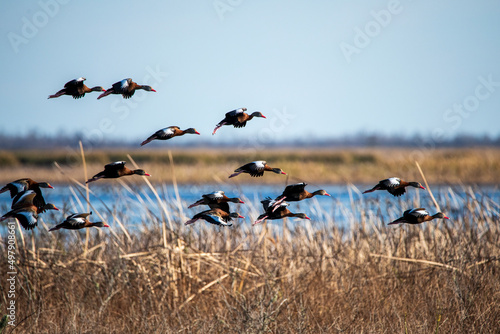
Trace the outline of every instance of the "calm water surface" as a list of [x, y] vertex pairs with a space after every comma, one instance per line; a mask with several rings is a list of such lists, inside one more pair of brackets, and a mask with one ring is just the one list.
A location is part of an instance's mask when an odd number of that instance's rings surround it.
[[[324, 189], [333, 196], [319, 196], [300, 202], [292, 202], [289, 208], [293, 212], [304, 212], [311, 218], [311, 222], [295, 219], [294, 223], [321, 226], [334, 223], [339, 226], [348, 228], [351, 224], [366, 219], [384, 224], [401, 216], [404, 210], [414, 207], [426, 207], [432, 214], [435, 210], [427, 191], [409, 187], [405, 196], [396, 198], [384, 191], [378, 191], [362, 195], [362, 191], [369, 189], [373, 185], [308, 185], [306, 189], [312, 192], [318, 189]], [[245, 204], [230, 204], [233, 211], [237, 211], [247, 218], [238, 220], [238, 224], [251, 224], [263, 210], [260, 201], [269, 196], [273, 198], [281, 194], [284, 187], [279, 185], [218, 185], [214, 184], [192, 185], [178, 185], [177, 194], [172, 184], [154, 185], [163, 205], [167, 208], [174, 224], [181, 224], [198, 212], [208, 209], [205, 205], [187, 209], [189, 205], [200, 199], [202, 194], [223, 189], [228, 197], [241, 197]], [[90, 202], [94, 211], [98, 212], [112, 225], [118, 219], [129, 228], [142, 225], [158, 224], [154, 217], [162, 219], [163, 211], [153, 191], [147, 186], [129, 185], [125, 182], [105, 182], [91, 185]], [[493, 215], [499, 216], [500, 190], [498, 186], [471, 187], [467, 186], [433, 186], [432, 191], [442, 210], [450, 217], [461, 213], [464, 205], [473, 205], [479, 210], [489, 210]], [[56, 189], [43, 189], [46, 201], [55, 204], [62, 211], [42, 216], [49, 227], [63, 220], [65, 216], [75, 212], [87, 212], [87, 205], [85, 199], [85, 189], [70, 184], [56, 186]], [[0, 195], [0, 208], [2, 214], [10, 210], [11, 198], [6, 192]], [[98, 216], [92, 216], [92, 221], [98, 220]]]

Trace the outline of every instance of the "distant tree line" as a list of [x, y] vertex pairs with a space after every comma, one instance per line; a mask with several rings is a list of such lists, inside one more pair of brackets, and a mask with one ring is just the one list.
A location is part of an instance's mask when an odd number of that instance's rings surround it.
[[[316, 139], [276, 140], [260, 143], [267, 147], [332, 147], [416, 147], [431, 146], [436, 148], [481, 146], [500, 147], [500, 134], [495, 137], [491, 137], [487, 135], [480, 136], [461, 134], [454, 137], [434, 141], [430, 136], [418, 135], [405, 136], [397, 135], [387, 135], [356, 133], [357, 134], [330, 138]], [[108, 139], [104, 142], [95, 143], [87, 140], [84, 136], [79, 134], [73, 135], [62, 134], [53, 136], [34, 133], [24, 136], [16, 136], [0, 134], [0, 150], [30, 149], [53, 149], [69, 147], [78, 147], [81, 140], [86, 148], [90, 146], [96, 149], [103, 148], [136, 148], [142, 139], [138, 138], [134, 140]], [[214, 147], [236, 147], [241, 146], [241, 142], [237, 143], [229, 141], [188, 141], [184, 140], [175, 141], [168, 141], [168, 147], [172, 148], [193, 147]], [[165, 142], [152, 143], [149, 147], [165, 147]]]

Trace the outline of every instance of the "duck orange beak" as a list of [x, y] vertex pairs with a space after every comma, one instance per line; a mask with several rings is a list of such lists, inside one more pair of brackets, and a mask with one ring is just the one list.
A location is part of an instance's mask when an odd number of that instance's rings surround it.
[[326, 196], [330, 196], [331, 198], [331, 195], [327, 193], [323, 194]]
[[151, 176], [151, 174], [145, 173], [144, 176]]
[[245, 202], [241, 200], [239, 202], [240, 204], [244, 204]]
[[238, 218], [246, 218], [243, 216], [239, 215]]
[[199, 135], [201, 134], [197, 131], [195, 131], [195, 134]]
[[420, 186], [420, 188], [426, 190], [424, 189], [427, 189], [422, 186]]
[[103, 227], [111, 227], [109, 225], [105, 224], [104, 223]]
[[286, 175], [287, 175], [287, 173], [282, 171], [281, 174]]
[[442, 218], [444, 219], [450, 219], [450, 218], [446, 216], [444, 217]]
[[156, 92], [156, 90], [152, 89], [151, 90], [151, 91]]

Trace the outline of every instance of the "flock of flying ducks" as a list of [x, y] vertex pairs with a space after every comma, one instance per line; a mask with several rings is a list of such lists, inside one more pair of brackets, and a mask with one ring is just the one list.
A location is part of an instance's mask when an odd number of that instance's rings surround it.
[[[46, 203], [42, 195], [40, 188], [53, 188], [48, 182], [36, 182], [29, 178], [24, 178], [12, 182], [0, 189], [0, 193], [9, 191], [13, 199], [11, 208], [12, 210], [3, 215], [0, 219], [1, 222], [9, 218], [13, 218], [17, 220], [25, 230], [30, 230], [37, 226], [38, 219], [38, 215], [48, 210], [59, 210], [54, 204]], [[81, 229], [87, 227], [108, 227], [110, 226], [102, 222], [90, 222], [87, 218], [91, 213], [78, 213], [70, 215], [61, 223], [48, 230], [51, 231], [61, 229]]]
[[[16, 219], [24, 229], [30, 230], [37, 226], [38, 215], [48, 210], [59, 210], [55, 205], [45, 202], [40, 188], [53, 188], [48, 182], [37, 182], [29, 178], [25, 178], [13, 181], [0, 189], [0, 194], [9, 191], [12, 199], [11, 211], [0, 217], [0, 222], [10, 218]], [[288, 208], [289, 202], [300, 201], [317, 195], [332, 196], [322, 189], [310, 193], [305, 188], [307, 184], [303, 182], [287, 186], [281, 195], [273, 199], [269, 197], [261, 201], [264, 211], [252, 225], [258, 224], [266, 220], [273, 220], [294, 217], [304, 219], [311, 219], [304, 213], [292, 213]], [[184, 225], [190, 225], [201, 219], [216, 225], [231, 226], [231, 220], [238, 218], [245, 218], [237, 212], [231, 212], [229, 203], [245, 203], [239, 198], [228, 198], [222, 190], [202, 195], [202, 199], [192, 204], [188, 208], [203, 205], [208, 205], [210, 209], [200, 212], [187, 221]], [[99, 86], [89, 88], [84, 84], [85, 78], [81, 77], [67, 82], [62, 89], [47, 98], [55, 98], [65, 95], [69, 95], [76, 99], [82, 98], [86, 94], [94, 91], [103, 92], [97, 99], [113, 94], [122, 95], [124, 99], [131, 98], [137, 89], [156, 92], [151, 86], [140, 85], [127, 78], [113, 84], [111, 88], [106, 90]], [[141, 169], [132, 170], [126, 167], [124, 160], [105, 165], [103, 170], [85, 182], [93, 182], [103, 178], [112, 179], [130, 175], [152, 176]], [[249, 115], [246, 108], [239, 108], [226, 113], [225, 118], [217, 124], [212, 134], [216, 133], [218, 129], [225, 125], [231, 125], [236, 128], [245, 127], [247, 122], [256, 117], [267, 118], [258, 111]], [[381, 181], [371, 189], [364, 191], [368, 193], [378, 190], [385, 190], [396, 197], [404, 194], [408, 186], [425, 189], [419, 182], [407, 182], [399, 178], [392, 177]], [[71, 229], [79, 229], [91, 227], [110, 227], [102, 222], [89, 222], [88, 217], [93, 213], [77, 213], [69, 215], [63, 222], [48, 230]], [[438, 218], [450, 219], [440, 212], [431, 216], [425, 208], [416, 208], [404, 211], [403, 216], [388, 224], [418, 224]], [[247, 173], [252, 177], [262, 177], [266, 171], [278, 174], [287, 175], [281, 168], [274, 168], [268, 165], [266, 161], [254, 161], [237, 168], [228, 178], [235, 177], [243, 173]], [[182, 130], [177, 126], [171, 126], [157, 131], [141, 143], [141, 147], [154, 140], [166, 140], [186, 134], [201, 134], [193, 128]]]

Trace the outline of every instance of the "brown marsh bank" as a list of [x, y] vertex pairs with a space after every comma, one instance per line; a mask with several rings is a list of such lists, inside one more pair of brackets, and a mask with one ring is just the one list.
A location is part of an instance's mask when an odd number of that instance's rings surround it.
[[[500, 184], [500, 149], [495, 148], [443, 149], [364, 149], [271, 149], [263, 151], [255, 151], [231, 149], [194, 149], [172, 150], [176, 180], [180, 183], [201, 183], [225, 180], [236, 168], [245, 163], [256, 160], [264, 160], [283, 169], [290, 177], [289, 182], [302, 181], [324, 184], [329, 183], [371, 183], [390, 176], [399, 176], [409, 179], [421, 179], [413, 161], [417, 160], [425, 171], [429, 183], [451, 184], [462, 183]], [[59, 172], [55, 172], [53, 162], [57, 161], [63, 168], [67, 175], [77, 179], [83, 178], [80, 152], [52, 151], [31, 151], [0, 151], [0, 182], [6, 182], [29, 175], [35, 179], [47, 179], [54, 183], [64, 182], [65, 178]], [[104, 164], [114, 161], [126, 160], [129, 153], [139, 165], [153, 175], [151, 182], [167, 182], [172, 181], [173, 170], [167, 149], [138, 149], [136, 150], [97, 150], [85, 152], [89, 174], [99, 171]], [[264, 183], [284, 183], [283, 177], [276, 175], [268, 175], [258, 181]], [[231, 182], [250, 182], [255, 181], [247, 176]]]

